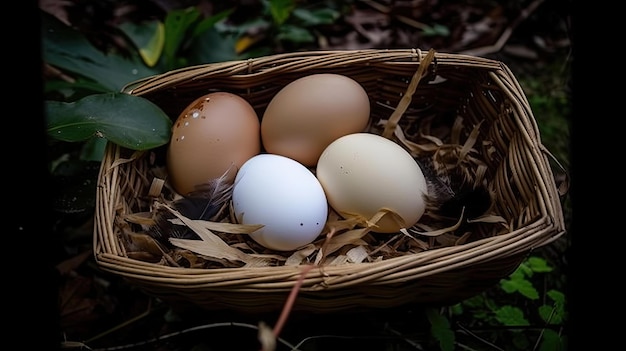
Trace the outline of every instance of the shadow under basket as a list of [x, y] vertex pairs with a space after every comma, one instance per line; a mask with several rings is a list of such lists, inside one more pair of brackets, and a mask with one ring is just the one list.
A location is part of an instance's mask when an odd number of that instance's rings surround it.
[[[192, 305], [212, 310], [225, 309], [247, 312], [279, 311], [293, 288], [301, 283], [293, 310], [323, 313], [347, 310], [387, 308], [410, 304], [452, 304], [483, 292], [514, 271], [531, 251], [553, 242], [565, 233], [562, 203], [565, 192], [559, 192], [553, 171], [556, 161], [542, 143], [530, 106], [520, 86], [506, 65], [498, 61], [465, 55], [428, 52], [412, 49], [325, 51], [299, 52], [189, 67], [142, 79], [127, 86], [123, 91], [153, 101], [174, 121], [187, 105], [198, 97], [213, 91], [227, 91], [241, 96], [253, 106], [260, 118], [271, 99], [281, 88], [297, 78], [316, 73], [333, 73], [348, 76], [361, 84], [371, 100], [370, 132], [385, 136], [410, 150], [415, 156], [435, 158], [442, 164], [451, 163], [463, 179], [480, 179], [491, 195], [491, 206], [485, 216], [460, 229], [453, 225], [443, 235], [389, 234], [378, 242], [370, 232], [364, 249], [369, 255], [359, 262], [344, 260], [342, 264], [320, 264], [302, 274], [305, 265], [276, 264], [264, 266], [230, 265], [187, 266], [174, 264], [152, 252], [137, 252], [130, 237], [143, 235], [141, 227], [129, 220], [134, 214], [150, 212], [155, 200], [149, 195], [158, 171], [165, 172], [158, 162], [164, 158], [165, 147], [144, 151], [129, 150], [112, 143], [107, 144], [98, 179], [94, 242], [95, 259], [101, 269], [122, 277], [151, 295], [173, 304]], [[436, 231], [437, 222], [430, 226]]]

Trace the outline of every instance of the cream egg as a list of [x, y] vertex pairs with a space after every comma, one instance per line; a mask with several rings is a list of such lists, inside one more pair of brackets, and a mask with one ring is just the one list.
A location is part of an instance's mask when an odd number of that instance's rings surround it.
[[390, 209], [405, 222], [399, 224], [392, 214], [385, 214], [371, 231], [383, 233], [392, 233], [412, 226], [422, 217], [426, 207], [427, 183], [421, 168], [411, 155], [399, 145], [392, 141], [379, 135], [368, 133], [353, 133], [339, 138], [330, 144], [322, 153], [317, 164], [316, 174], [325, 192], [329, 203], [341, 216], [360, 215], [369, 220], [381, 209]]
[[323, 188], [313, 173], [307, 168], [295, 160], [280, 155], [270, 154], [261, 154], [253, 157], [243, 164], [236, 176], [233, 188], [232, 199], [232, 205], [235, 217], [240, 224], [263, 224], [262, 228], [250, 234], [251, 238], [266, 248], [281, 251], [288, 251], [296, 249], [312, 242], [319, 236], [324, 228], [328, 213], [328, 205]]

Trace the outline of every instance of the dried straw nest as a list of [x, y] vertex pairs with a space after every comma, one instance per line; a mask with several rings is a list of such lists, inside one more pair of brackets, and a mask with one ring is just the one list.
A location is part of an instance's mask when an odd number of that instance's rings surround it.
[[[179, 196], [169, 187], [162, 148], [137, 153], [109, 143], [100, 169], [94, 245], [97, 262], [102, 269], [121, 275], [150, 293], [171, 302], [197, 305], [210, 309], [228, 308], [249, 311], [276, 310], [299, 279], [303, 279], [295, 309], [324, 312], [361, 307], [386, 307], [409, 303], [452, 303], [482, 291], [514, 270], [528, 252], [558, 239], [565, 231], [559, 193], [554, 179], [550, 154], [543, 146], [529, 104], [510, 70], [501, 62], [475, 57], [407, 49], [305, 52], [278, 55], [185, 68], [135, 82], [124, 90], [157, 103], [173, 120], [190, 101], [210, 91], [230, 91], [248, 100], [260, 115], [279, 89], [297, 78], [314, 73], [335, 73], [350, 76], [366, 89], [372, 105], [369, 131], [394, 140], [442, 175], [448, 176], [453, 185], [485, 189], [490, 199], [489, 206], [472, 218], [443, 216], [439, 208], [431, 205], [416, 226], [395, 234], [376, 234], [363, 225], [371, 219], [341, 218], [331, 211], [325, 230], [316, 242], [295, 251], [279, 252], [265, 249], [246, 235], [256, 228], [236, 224], [231, 209], [227, 188], [218, 213], [209, 222], [185, 217], [174, 209]], [[165, 217], [173, 220], [172, 227], [188, 227], [197, 237], [190, 239], [167, 235], [156, 236], [148, 230]], [[304, 265], [316, 265], [301, 277]]]

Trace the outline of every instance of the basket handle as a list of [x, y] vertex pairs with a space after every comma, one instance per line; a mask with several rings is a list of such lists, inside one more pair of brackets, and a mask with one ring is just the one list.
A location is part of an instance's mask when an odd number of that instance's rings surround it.
[[388, 120], [383, 131], [382, 136], [389, 139], [394, 132], [401, 118], [410, 104], [414, 93], [420, 81], [426, 74], [426, 70], [427, 68], [435, 58], [435, 50], [431, 48], [420, 63], [418, 68], [414, 74], [405, 93], [399, 102], [396, 108]]

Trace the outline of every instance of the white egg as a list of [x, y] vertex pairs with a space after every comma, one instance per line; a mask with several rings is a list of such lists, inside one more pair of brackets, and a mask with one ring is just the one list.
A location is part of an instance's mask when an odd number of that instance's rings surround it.
[[264, 227], [250, 234], [252, 239], [267, 248], [280, 251], [288, 251], [296, 249], [312, 242], [319, 236], [324, 228], [328, 213], [328, 205], [323, 188], [313, 173], [301, 163], [287, 157], [274, 154], [259, 154], [246, 161], [239, 170], [236, 176], [232, 195], [233, 207], [237, 220], [243, 224], [262, 224]]

